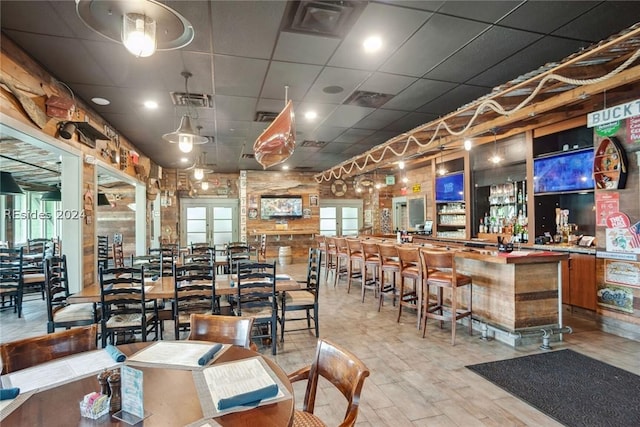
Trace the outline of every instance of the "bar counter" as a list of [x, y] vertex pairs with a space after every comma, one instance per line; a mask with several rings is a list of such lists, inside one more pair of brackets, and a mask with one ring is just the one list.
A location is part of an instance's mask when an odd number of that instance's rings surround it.
[[[448, 241], [414, 236], [414, 242], [408, 244], [418, 247], [446, 247], [456, 252], [456, 269], [461, 273], [471, 276], [473, 280], [472, 302], [473, 320], [479, 322], [475, 329], [482, 329], [482, 322], [491, 327], [492, 335], [497, 339], [514, 346], [526, 343], [527, 339], [519, 339], [530, 331], [562, 327], [562, 294], [561, 290], [562, 276], [562, 261], [569, 258], [569, 253], [544, 250], [516, 250], [510, 253], [498, 252], [497, 248], [488, 245], [487, 249], [464, 246], [465, 241]], [[393, 240], [386, 236], [382, 239], [389, 242], [395, 242], [395, 235]], [[466, 296], [461, 294], [463, 305], [467, 305]]]
[[544, 251], [516, 251], [509, 253], [476, 249], [461, 249], [456, 254], [456, 266], [459, 271], [473, 277], [473, 318], [505, 331], [509, 335], [532, 329], [553, 328], [562, 327], [561, 292], [562, 274], [561, 261], [569, 257], [568, 253]]

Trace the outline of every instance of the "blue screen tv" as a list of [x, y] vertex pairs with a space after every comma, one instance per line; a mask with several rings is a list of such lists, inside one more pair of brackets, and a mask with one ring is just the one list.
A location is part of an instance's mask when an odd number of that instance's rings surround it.
[[464, 173], [458, 173], [449, 175], [436, 177], [436, 185], [435, 196], [436, 202], [464, 202]]
[[303, 215], [302, 196], [276, 195], [263, 195], [261, 198], [261, 219], [286, 218], [301, 218]]
[[544, 157], [534, 159], [534, 194], [574, 192], [593, 190], [595, 186], [593, 175], [594, 149], [586, 149], [577, 151], [565, 152]]

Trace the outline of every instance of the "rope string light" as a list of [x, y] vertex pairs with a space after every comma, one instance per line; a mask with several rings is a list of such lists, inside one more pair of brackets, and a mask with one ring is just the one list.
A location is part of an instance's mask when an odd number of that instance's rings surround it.
[[[450, 135], [457, 136], [464, 135], [475, 122], [479, 115], [488, 109], [502, 116], [507, 116], [516, 112], [528, 105], [537, 95], [546, 83], [553, 80], [575, 86], [583, 86], [601, 83], [615, 76], [627, 68], [640, 57], [640, 49], [637, 49], [630, 57], [610, 72], [598, 78], [584, 79], [569, 78], [551, 72], [541, 79], [531, 94], [510, 110], [504, 108], [500, 103], [493, 99], [484, 100], [477, 107], [466, 125], [459, 132], [451, 129], [445, 119], [439, 120], [429, 140], [425, 144], [412, 135], [408, 136], [401, 151], [397, 151], [388, 144], [395, 142], [401, 142], [401, 140], [395, 141], [388, 141], [377, 157], [373, 154], [381, 149], [376, 147], [364, 153], [364, 161], [361, 166], [356, 159], [351, 161], [348, 166], [340, 165], [336, 172], [335, 168], [314, 177], [317, 183], [334, 179], [340, 179], [344, 174], [349, 175], [356, 168], [360, 171], [364, 170], [370, 163], [376, 164], [380, 163], [388, 152], [398, 157], [404, 156], [412, 143], [422, 148], [429, 148], [438, 136], [439, 131], [444, 128]], [[560, 65], [566, 66], [576, 61], [582, 57], [577, 57], [573, 60]], [[516, 85], [508, 90], [515, 90], [520, 85]], [[631, 31], [630, 35], [634, 35], [637, 31]], [[428, 131], [428, 127], [419, 131]], [[594, 54], [595, 50], [587, 53]]]

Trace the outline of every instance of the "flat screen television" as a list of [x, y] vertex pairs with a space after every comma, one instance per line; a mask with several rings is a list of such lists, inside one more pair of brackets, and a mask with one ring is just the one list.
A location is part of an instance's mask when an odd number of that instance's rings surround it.
[[436, 177], [436, 185], [435, 196], [436, 202], [464, 202], [464, 173], [461, 172], [444, 176], [440, 176]]
[[560, 153], [534, 159], [534, 194], [573, 192], [593, 190], [595, 186], [593, 175], [593, 170], [594, 150], [590, 148], [586, 149]]
[[261, 198], [261, 219], [286, 218], [295, 218], [303, 216], [302, 196], [288, 195], [263, 195]]

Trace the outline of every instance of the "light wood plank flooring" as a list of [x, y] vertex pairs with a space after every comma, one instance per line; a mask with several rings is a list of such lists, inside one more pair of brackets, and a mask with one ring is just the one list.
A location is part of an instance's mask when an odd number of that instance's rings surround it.
[[[364, 303], [360, 303], [360, 287], [356, 285], [347, 295], [345, 282], [341, 282], [335, 289], [332, 284], [322, 286], [320, 297], [320, 336], [351, 350], [365, 362], [371, 371], [371, 376], [366, 380], [360, 405], [358, 426], [367, 426], [548, 426], [561, 425], [542, 413], [466, 369], [466, 365], [510, 358], [542, 352], [538, 344], [515, 348], [495, 341], [481, 341], [478, 332], [469, 337], [466, 327], [458, 325], [456, 345], [450, 346], [450, 331], [447, 325], [441, 331], [435, 322], [429, 323], [427, 338], [423, 339], [415, 326], [415, 314], [404, 312], [401, 323], [396, 323], [397, 310], [388, 299], [379, 313], [372, 294], [369, 290]], [[566, 315], [564, 323], [573, 327], [574, 334], [564, 334], [564, 342], [552, 343], [553, 350], [569, 348], [640, 375], [640, 342], [632, 341], [599, 331], [592, 321]], [[21, 320], [9, 310], [0, 312], [0, 342], [47, 333], [45, 302], [31, 295], [24, 305], [24, 315]], [[287, 333], [274, 359], [287, 373], [309, 363], [315, 351], [315, 336], [305, 331]], [[316, 414], [329, 425], [339, 425], [346, 409], [346, 402], [333, 386], [324, 382], [318, 395]], [[305, 276], [305, 264], [278, 266], [278, 272], [287, 272], [301, 281]], [[304, 383], [296, 383], [295, 388], [299, 403], [304, 395]], [[166, 323], [165, 339], [173, 339], [172, 325]], [[265, 357], [272, 357], [268, 348], [260, 348]]]

